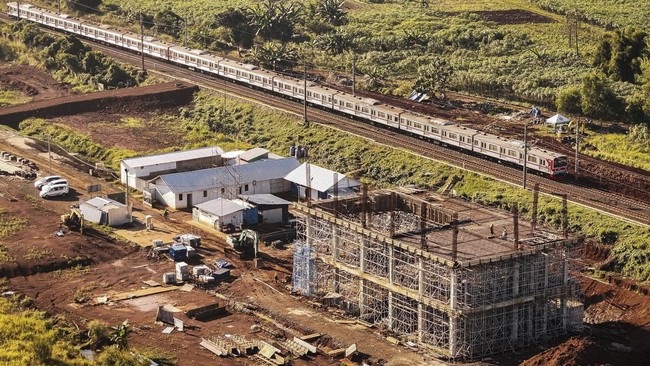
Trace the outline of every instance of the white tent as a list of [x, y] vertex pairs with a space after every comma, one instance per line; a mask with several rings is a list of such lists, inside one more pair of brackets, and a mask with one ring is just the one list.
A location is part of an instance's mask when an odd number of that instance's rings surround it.
[[546, 120], [546, 124], [551, 124], [555, 126], [564, 124], [568, 124], [571, 120], [559, 114], [556, 114]]

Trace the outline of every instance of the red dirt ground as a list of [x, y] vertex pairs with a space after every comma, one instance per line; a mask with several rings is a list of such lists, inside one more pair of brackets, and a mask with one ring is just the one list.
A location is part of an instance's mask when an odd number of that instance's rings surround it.
[[34, 101], [42, 100], [66, 96], [72, 93], [68, 86], [58, 82], [49, 75], [36, 67], [24, 65], [11, 65], [0, 61], [0, 85], [8, 89], [17, 89], [32, 97]]

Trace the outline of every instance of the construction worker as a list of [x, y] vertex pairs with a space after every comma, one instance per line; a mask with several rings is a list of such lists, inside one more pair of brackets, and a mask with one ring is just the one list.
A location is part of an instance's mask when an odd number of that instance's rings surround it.
[[491, 222], [489, 227], [490, 231], [490, 235], [492, 236], [496, 235], [494, 233], [494, 224], [492, 223]]
[[168, 221], [169, 213], [167, 208], [166, 207], [163, 213], [163, 217], [165, 221]]
[[503, 227], [502, 234], [502, 239], [507, 241], [508, 239], [508, 233], [505, 227]]

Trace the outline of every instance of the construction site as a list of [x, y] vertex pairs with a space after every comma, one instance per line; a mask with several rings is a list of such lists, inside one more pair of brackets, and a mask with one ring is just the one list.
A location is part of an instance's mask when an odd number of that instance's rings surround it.
[[321, 201], [297, 206], [298, 236], [294, 249], [293, 290], [303, 295], [324, 299], [365, 321], [387, 329], [403, 340], [413, 342], [449, 359], [473, 359], [546, 342], [580, 328], [583, 320], [583, 302], [578, 283], [570, 272], [569, 257], [581, 239], [566, 236], [567, 221], [565, 208], [564, 233], [556, 233], [536, 228], [536, 211], [531, 222], [519, 222], [516, 206], [513, 215], [479, 206], [459, 199], [453, 199], [414, 189], [382, 190], [369, 193], [365, 188], [363, 194], [352, 198]]

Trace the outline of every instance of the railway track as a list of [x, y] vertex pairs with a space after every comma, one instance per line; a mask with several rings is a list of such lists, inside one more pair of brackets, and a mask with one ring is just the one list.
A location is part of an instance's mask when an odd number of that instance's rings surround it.
[[[443, 147], [417, 138], [404, 135], [380, 128], [333, 113], [315, 108], [309, 108], [308, 115], [310, 122], [337, 128], [391, 147], [396, 147], [440, 162], [488, 176], [516, 186], [521, 186], [522, 176], [521, 170], [471, 155], [471, 154]], [[632, 223], [650, 227], [650, 204], [634, 200], [621, 195], [594, 188], [577, 186], [568, 182], [563, 182], [528, 174], [528, 187], [538, 183], [542, 193], [554, 196], [566, 194], [570, 201]], [[146, 57], [146, 65], [148, 69], [169, 77], [195, 83], [203, 87], [224, 93], [243, 100], [263, 105], [299, 116], [301, 116], [303, 108], [301, 103], [270, 94], [250, 87], [234, 83], [219, 77], [200, 73], [181, 67]], [[84, 42], [120, 61], [137, 66], [141, 65], [141, 56], [130, 52], [84, 39]], [[55, 34], [60, 34], [54, 31], [47, 30]]]

